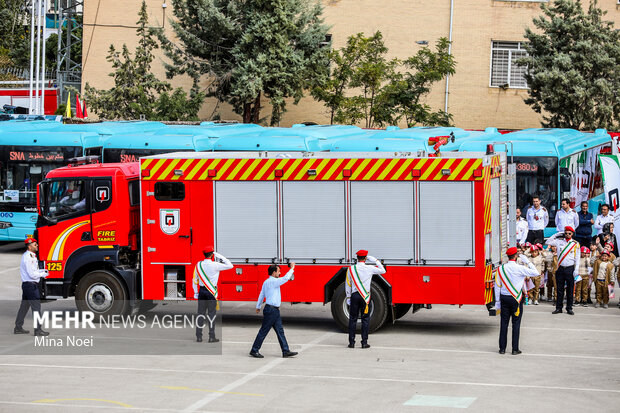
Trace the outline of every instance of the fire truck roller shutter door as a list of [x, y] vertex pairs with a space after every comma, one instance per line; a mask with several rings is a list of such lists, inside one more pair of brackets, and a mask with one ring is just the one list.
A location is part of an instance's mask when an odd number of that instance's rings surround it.
[[[369, 306], [369, 312], [370, 316], [369, 325], [369, 332], [374, 332], [383, 326], [388, 318], [388, 311], [389, 309], [387, 296], [377, 282], [373, 281], [371, 284], [371, 296]], [[343, 282], [335, 291], [331, 303], [331, 310], [333, 318], [337, 324], [344, 332], [348, 332], [349, 310], [346, 301], [345, 285]], [[357, 328], [358, 332], [361, 330], [361, 323], [358, 318]]]
[[284, 220], [283, 230], [284, 238], [284, 257], [288, 258], [297, 263], [311, 263], [314, 258], [317, 263], [334, 263], [345, 258], [345, 182], [315, 182], [301, 181], [299, 182], [283, 182], [283, 196], [282, 196]]
[[494, 265], [499, 264], [501, 257], [501, 247], [502, 249], [501, 240], [500, 219], [501, 215], [500, 196], [500, 178], [493, 178], [491, 181], [491, 244], [491, 258]]
[[217, 251], [232, 261], [240, 261], [248, 258], [255, 261], [269, 262], [278, 256], [278, 241], [277, 236], [278, 220], [276, 182], [261, 182], [253, 181], [245, 182], [229, 181], [225, 182], [219, 181], [215, 183], [216, 214], [215, 247]]
[[386, 264], [405, 264], [414, 258], [414, 199], [412, 182], [351, 182], [351, 215], [352, 237], [352, 251], [354, 252], [362, 248], [367, 249], [372, 256], [385, 260]]
[[466, 265], [473, 265], [473, 214], [474, 210], [473, 197], [473, 183], [468, 181], [456, 182], [419, 182], [419, 197], [418, 201], [419, 219], [420, 259], [427, 264]]

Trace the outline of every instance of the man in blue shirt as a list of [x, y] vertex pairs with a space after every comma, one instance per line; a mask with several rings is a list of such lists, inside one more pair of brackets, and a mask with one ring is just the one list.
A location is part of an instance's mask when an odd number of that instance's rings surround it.
[[593, 214], [588, 212], [588, 203], [584, 201], [580, 203], [581, 209], [578, 213], [579, 221], [579, 225], [576, 229], [575, 239], [579, 242], [580, 245], [588, 247], [591, 245], [592, 239], [592, 227], [594, 223], [594, 219]]
[[260, 348], [270, 329], [273, 328], [276, 333], [282, 351], [283, 357], [292, 357], [299, 353], [290, 351], [287, 341], [285, 337], [280, 314], [279, 309], [281, 302], [280, 286], [290, 280], [293, 276], [295, 262], [290, 262], [290, 269], [284, 277], [280, 277], [280, 268], [274, 264], [270, 265], [268, 269], [269, 277], [263, 284], [256, 306], [256, 314], [260, 313], [260, 308], [264, 299], [265, 303], [265, 307], [263, 311], [263, 320], [262, 325], [253, 344], [252, 348], [249, 354], [253, 357], [258, 358], [265, 357], [259, 353]]

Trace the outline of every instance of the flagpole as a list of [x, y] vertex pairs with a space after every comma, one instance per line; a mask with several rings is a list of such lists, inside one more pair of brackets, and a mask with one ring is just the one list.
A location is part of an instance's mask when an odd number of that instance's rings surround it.
[[43, 40], [42, 49], [42, 68], [41, 91], [41, 115], [45, 115], [45, 84], [46, 56], [46, 20], [47, 0], [43, 0], [42, 17], [42, 42]]
[[40, 63], [41, 41], [40, 23], [41, 5], [41, 0], [36, 0], [37, 8], [36, 6], [37, 25], [36, 29], [37, 33], [36, 37], [37, 39], [36, 54], [36, 78], [35, 91], [36, 99], [35, 114], [40, 114], [40, 68], [41, 70]]
[[29, 114], [33, 114], [34, 109], [33, 104], [33, 86], [34, 64], [34, 31], [35, 23], [34, 25], [35, 15], [35, 0], [31, 0], [31, 26], [30, 35], [31, 39], [30, 50], [30, 62], [29, 85]]

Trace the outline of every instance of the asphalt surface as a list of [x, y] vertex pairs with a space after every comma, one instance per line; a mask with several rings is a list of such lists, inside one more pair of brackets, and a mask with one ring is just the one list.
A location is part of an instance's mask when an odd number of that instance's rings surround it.
[[[498, 355], [499, 317], [489, 317], [484, 307], [438, 306], [412, 314], [370, 336], [371, 349], [347, 348], [347, 337], [332, 321], [329, 306], [285, 303], [281, 310], [286, 335], [292, 350], [301, 353], [295, 358], [283, 359], [274, 332], [270, 333], [261, 350], [265, 359], [254, 359], [247, 356], [261, 321], [252, 303], [224, 303], [221, 312], [223, 319], [223, 354], [208, 356], [14, 356], [0, 355], [0, 412], [103, 412], [141, 411], [150, 412], [195, 411], [239, 412], [342, 411], [445, 412], [453, 411], [504, 412], [535, 410], [549, 412], [620, 411], [620, 311], [615, 298], [608, 309], [575, 307], [575, 316], [550, 314], [553, 308], [549, 303], [525, 307], [521, 333], [521, 355]], [[0, 248], [0, 278], [4, 287], [0, 293], [0, 299], [20, 299], [18, 267], [22, 250], [20, 244], [2, 244]]]

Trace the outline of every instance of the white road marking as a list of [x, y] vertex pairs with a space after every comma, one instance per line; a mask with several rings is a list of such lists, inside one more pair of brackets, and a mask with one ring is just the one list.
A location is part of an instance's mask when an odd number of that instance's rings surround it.
[[[184, 411], [195, 411], [202, 408], [211, 402], [223, 396], [226, 392], [230, 392], [257, 377], [263, 375], [268, 371], [280, 364], [284, 362], [284, 358], [279, 358], [271, 361], [252, 372], [246, 374], [242, 377], [219, 389], [219, 393], [210, 393], [200, 400], [187, 407]], [[298, 353], [302, 353], [305, 350], [311, 348], [323, 340], [335, 335], [335, 333], [327, 333], [301, 346]]]
[[126, 371], [132, 371], [166, 373], [178, 373], [187, 376], [202, 374], [209, 375], [217, 374], [222, 375], [239, 375], [256, 377], [256, 376], [309, 379], [321, 379], [345, 381], [387, 382], [419, 384], [439, 384], [443, 385], [495, 387], [522, 388], [532, 389], [576, 391], [606, 393], [620, 394], [620, 389], [583, 388], [579, 387], [557, 386], [548, 386], [537, 384], [530, 385], [524, 384], [517, 384], [490, 382], [471, 382], [428, 380], [380, 378], [345, 376], [311, 375], [293, 374], [257, 373], [257, 371], [249, 372], [198, 370], [165, 369], [151, 368], [115, 367], [87, 366], [66, 366], [58, 365], [2, 363], [0, 366], [24, 368], [29, 367], [37, 369], [44, 368], [95, 370]]
[[[495, 356], [497, 351], [471, 350], [441, 349], [431, 348], [401, 347], [393, 347], [372, 345], [373, 349], [387, 350], [404, 351], [434, 352], [457, 353], [491, 355]], [[524, 352], [520, 357], [528, 356], [543, 357], [566, 358], [604, 360], [604, 361], [615, 360], [620, 360], [620, 357], [595, 356], [562, 354], [536, 353], [528, 353]], [[313, 347], [338, 348], [344, 348], [345, 346], [341, 345], [325, 344], [317, 344]], [[252, 342], [232, 341], [224, 341], [223, 344], [233, 344], [246, 345], [246, 346]], [[265, 344], [278, 345], [278, 343], [267, 343]]]

